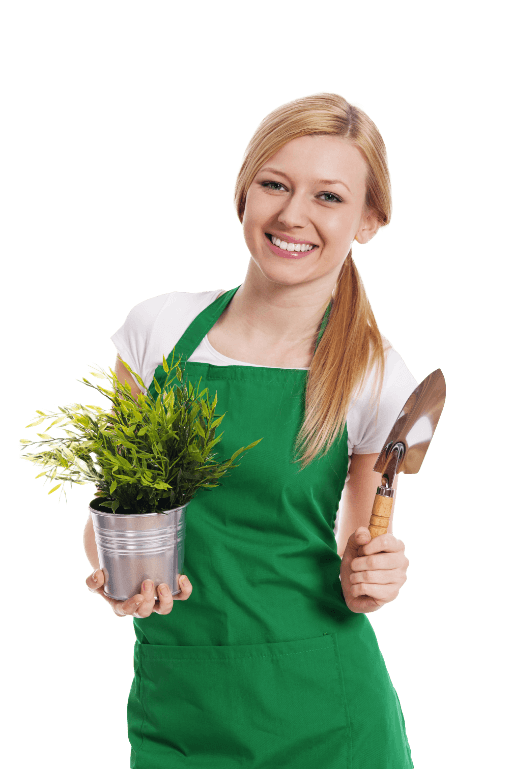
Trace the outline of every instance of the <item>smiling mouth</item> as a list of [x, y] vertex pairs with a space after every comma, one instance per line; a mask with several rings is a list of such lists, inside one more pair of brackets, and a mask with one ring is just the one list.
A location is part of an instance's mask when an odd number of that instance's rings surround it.
[[[314, 244], [306, 244], [312, 247], [306, 252], [309, 253], [317, 248], [318, 246]], [[273, 236], [269, 233], [264, 233], [266, 238], [272, 243], [272, 238]], [[296, 253], [300, 254], [301, 253], [305, 253], [305, 252], [301, 250], [297, 251], [295, 249], [289, 252], [290, 253]], [[289, 241], [284, 241], [287, 242]]]

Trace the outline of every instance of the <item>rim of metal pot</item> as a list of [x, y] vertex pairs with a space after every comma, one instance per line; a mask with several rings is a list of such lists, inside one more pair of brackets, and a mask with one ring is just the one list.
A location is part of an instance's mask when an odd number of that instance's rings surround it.
[[176, 510], [184, 509], [188, 506], [189, 502], [188, 502], [183, 505], [168, 509], [164, 511], [149, 513], [132, 513], [124, 514], [110, 511], [98, 510], [96, 505], [101, 505], [100, 497], [94, 497], [89, 506], [96, 514], [101, 515], [114, 516], [117, 518], [132, 518], [136, 516], [143, 517], [147, 517], [156, 516], [172, 512]]

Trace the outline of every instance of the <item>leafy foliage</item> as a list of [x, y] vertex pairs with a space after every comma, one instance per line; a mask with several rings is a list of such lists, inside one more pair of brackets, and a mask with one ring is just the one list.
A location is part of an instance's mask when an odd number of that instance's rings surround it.
[[[91, 375], [110, 382], [113, 389], [107, 389], [82, 378], [84, 383], [105, 395], [113, 405], [112, 411], [106, 411], [97, 406], [72, 404], [54, 413], [36, 412], [40, 417], [26, 427], [34, 427], [49, 419], [54, 418], [44, 433], [37, 433], [40, 441], [21, 440], [22, 452], [30, 446], [40, 446], [39, 452], [24, 454], [24, 458], [46, 468], [37, 476], [59, 481], [48, 493], [53, 493], [66, 482], [81, 484], [94, 482], [101, 506], [124, 514], [161, 512], [187, 504], [199, 488], [213, 488], [219, 485], [219, 479], [231, 468], [239, 455], [257, 445], [261, 439], [239, 449], [225, 462], [216, 462], [213, 450], [223, 436], [215, 434], [225, 415], [215, 414], [217, 395], [210, 401], [208, 389], [200, 390], [201, 378], [196, 388], [185, 378], [185, 368], [174, 362], [174, 349], [170, 365], [163, 357], [163, 368], [167, 375], [162, 388], [154, 377], [156, 396], [140, 393], [134, 399], [128, 384], [122, 384], [111, 368], [109, 376], [102, 370]], [[67, 436], [53, 439], [46, 431], [58, 424]], [[141, 388], [145, 388], [144, 381], [122, 360]]]

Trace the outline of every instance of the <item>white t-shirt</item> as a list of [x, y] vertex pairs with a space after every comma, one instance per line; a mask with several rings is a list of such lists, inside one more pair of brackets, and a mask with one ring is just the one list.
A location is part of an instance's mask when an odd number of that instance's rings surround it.
[[[219, 289], [214, 291], [194, 292], [171, 292], [142, 301], [131, 309], [123, 325], [111, 338], [120, 356], [141, 377], [147, 389], [151, 384], [155, 370], [170, 353], [188, 327], [199, 313], [215, 300], [224, 290]], [[372, 401], [372, 389], [377, 370], [376, 366], [367, 374], [364, 386], [359, 395], [354, 397], [348, 412], [347, 419], [349, 464], [352, 453], [365, 454], [380, 452], [386, 439], [406, 400], [418, 384], [406, 366], [398, 352], [390, 346], [385, 352], [385, 375], [380, 399]], [[200, 362], [215, 365], [254, 365], [226, 357], [215, 350], [210, 343], [207, 334], [189, 358], [190, 362]]]

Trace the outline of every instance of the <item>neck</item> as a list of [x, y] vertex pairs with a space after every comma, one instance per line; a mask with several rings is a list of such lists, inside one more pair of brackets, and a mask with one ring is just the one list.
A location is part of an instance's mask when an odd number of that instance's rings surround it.
[[246, 278], [229, 305], [230, 322], [235, 324], [241, 335], [249, 341], [266, 340], [268, 344], [289, 349], [310, 347], [315, 344], [318, 328], [332, 295], [334, 284], [331, 275], [329, 281], [320, 281], [294, 285], [287, 285], [271, 282], [258, 269], [252, 269], [251, 261]]

